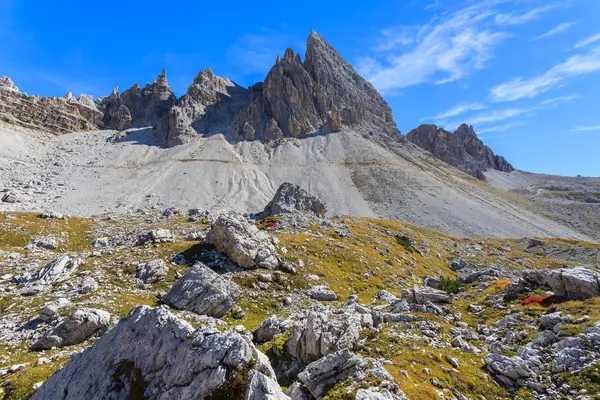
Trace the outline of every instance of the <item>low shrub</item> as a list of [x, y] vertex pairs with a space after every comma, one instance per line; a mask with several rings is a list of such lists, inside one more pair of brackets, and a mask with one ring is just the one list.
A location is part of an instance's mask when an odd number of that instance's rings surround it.
[[459, 292], [462, 285], [458, 280], [450, 278], [442, 277], [440, 280], [440, 289], [450, 294], [456, 294]]

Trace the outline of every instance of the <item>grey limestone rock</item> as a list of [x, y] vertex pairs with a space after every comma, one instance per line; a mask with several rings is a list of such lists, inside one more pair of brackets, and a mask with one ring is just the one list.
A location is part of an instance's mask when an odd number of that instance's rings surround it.
[[32, 350], [46, 350], [55, 347], [62, 347], [76, 344], [82, 342], [94, 334], [107, 329], [110, 323], [110, 314], [104, 310], [82, 308], [77, 310], [54, 328], [46, 332], [41, 339], [32, 345]]
[[300, 186], [285, 182], [281, 185], [271, 201], [267, 205], [263, 211], [261, 216], [271, 216], [285, 213], [304, 212], [309, 212], [322, 217], [326, 212], [326, 205], [320, 200], [303, 189]]
[[73, 258], [62, 254], [44, 267], [32, 274], [29, 274], [15, 279], [21, 289], [21, 294], [26, 295], [32, 295], [49, 289], [53, 283], [59, 282], [69, 277], [81, 264], [82, 260], [78, 258]]
[[535, 375], [529, 368], [524, 360], [517, 356], [509, 357], [499, 354], [492, 353], [485, 356], [484, 360], [489, 371], [495, 374], [507, 377], [515, 381], [519, 379], [533, 377]]
[[169, 270], [167, 265], [165, 261], [161, 259], [157, 259], [141, 265], [137, 267], [136, 274], [136, 278], [141, 279], [145, 283], [153, 283], [158, 282], [165, 279]]
[[257, 139], [266, 141], [284, 137], [303, 137], [314, 134], [340, 131], [345, 126], [371, 134], [375, 133], [387, 137], [400, 137], [389, 107], [373, 86], [355, 72], [351, 65], [345, 61], [333, 47], [313, 30], [308, 37], [304, 64], [293, 49], [287, 49], [283, 57], [278, 57], [275, 65], [268, 74], [263, 84], [254, 85], [251, 89], [252, 102], [240, 111], [231, 127], [232, 136], [252, 140]]
[[231, 213], [221, 215], [212, 225], [206, 239], [207, 242], [214, 245], [218, 250], [230, 257], [233, 262], [244, 268], [259, 268], [274, 269], [280, 266], [280, 260], [276, 253], [275, 240], [267, 233], [257, 228], [256, 226], [249, 223], [240, 215]]
[[188, 272], [188, 273], [177, 281], [166, 295], [162, 297], [161, 301], [178, 309], [191, 311], [201, 315], [206, 315], [219, 318], [226, 314], [240, 296], [241, 294], [239, 287], [234, 283], [222, 277], [205, 265], [201, 263], [196, 263]]
[[305, 364], [315, 361], [324, 356], [345, 348], [353, 349], [362, 329], [374, 327], [372, 315], [358, 312], [351, 308], [333, 310], [326, 307], [316, 307], [311, 310], [306, 317], [296, 322], [292, 328], [291, 334], [285, 345], [286, 351], [289, 355]]
[[40, 313], [39, 317], [38, 317], [41, 321], [45, 322], [49, 322], [53, 321], [57, 319], [61, 310], [67, 307], [70, 303], [69, 299], [63, 298], [59, 298], [46, 304]]
[[261, 324], [255, 331], [253, 335], [256, 343], [263, 343], [267, 342], [271, 340], [276, 336], [284, 333], [289, 329], [290, 325], [290, 321], [278, 317], [274, 315], [272, 315], [261, 323]]
[[483, 173], [489, 169], [493, 169], [505, 172], [510, 172], [515, 169], [502, 157], [497, 155], [479, 139], [471, 126], [463, 124], [453, 133], [449, 132], [434, 125], [422, 125], [408, 133], [406, 137], [409, 141], [431, 153], [436, 157], [457, 168], [479, 179], [485, 179]]
[[96, 130], [104, 127], [102, 112], [94, 105], [89, 103], [88, 97], [83, 95], [76, 99], [71, 96], [59, 97], [50, 97], [30, 96], [19, 91], [10, 78], [6, 77], [0, 77], [0, 121], [4, 121], [27, 128], [39, 130], [55, 134], [82, 131]]
[[85, 277], [87, 278], [84, 278], [80, 292], [83, 294], [91, 293], [99, 288], [99, 284], [98, 283], [94, 278], [90, 277]]
[[308, 290], [308, 295], [313, 299], [321, 301], [332, 301], [337, 299], [337, 294], [326, 285], [315, 285]]
[[362, 357], [352, 353], [349, 349], [346, 348], [326, 356], [308, 365], [305, 370], [298, 375], [298, 379], [305, 385], [313, 396], [317, 399], [322, 399], [327, 393], [327, 391], [337, 383], [362, 372], [366, 367], [366, 361]]
[[507, 287], [504, 299], [509, 300], [514, 299], [523, 294], [538, 288], [544, 288], [553, 292], [557, 296], [563, 297], [568, 299], [581, 300], [600, 296], [600, 274], [590, 269], [583, 267], [577, 267], [575, 268], [564, 268], [553, 270], [540, 270], [528, 271], [519, 279], [510, 283]]
[[450, 303], [450, 296], [444, 291], [425, 286], [414, 286], [413, 288], [403, 289], [402, 292], [402, 299], [404, 299], [410, 304], [414, 304], [425, 305], [429, 302], [436, 304], [443, 303]]
[[[234, 332], [221, 333], [202, 326], [196, 331], [186, 322], [177, 318], [164, 307], [154, 309], [144, 306], [133, 308], [128, 316], [86, 350], [74, 356], [70, 362], [48, 379], [34, 395], [32, 399], [88, 399], [92, 400], [109, 399], [122, 400], [130, 398], [144, 398], [149, 400], [206, 399], [210, 397], [282, 400], [289, 399], [281, 391], [266, 357], [256, 349], [249, 339]], [[242, 386], [230, 385], [239, 374], [246, 374], [241, 380], [248, 383]]]

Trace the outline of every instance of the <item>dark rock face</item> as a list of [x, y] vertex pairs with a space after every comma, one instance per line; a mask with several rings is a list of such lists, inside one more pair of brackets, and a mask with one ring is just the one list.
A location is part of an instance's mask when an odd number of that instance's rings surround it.
[[336, 132], [346, 126], [370, 133], [375, 132], [387, 135], [399, 135], [389, 107], [373, 86], [357, 74], [351, 66], [320, 36], [312, 30], [308, 40], [304, 64], [292, 49], [287, 49], [283, 58], [277, 58], [276, 64], [267, 75], [264, 83], [252, 87], [252, 102], [239, 113], [231, 128], [231, 136], [246, 139], [270, 140], [280, 137], [302, 137], [310, 134]]
[[511, 164], [506, 161], [503, 157], [497, 155], [478, 138], [472, 126], [463, 124], [453, 133], [447, 131], [434, 125], [422, 125], [408, 133], [406, 137], [409, 141], [430, 152], [436, 157], [461, 170], [479, 179], [485, 179], [483, 172], [490, 169], [493, 169], [505, 172], [510, 172], [514, 170]]
[[305, 190], [298, 186], [286, 182], [279, 187], [273, 199], [266, 206], [262, 213], [263, 216], [271, 216], [285, 213], [304, 212], [309, 212], [322, 217], [327, 211], [326, 205], [321, 200], [316, 197], [311, 195]]
[[138, 84], [134, 84], [131, 88], [119, 95], [116, 86], [110, 96], [98, 99], [97, 103], [99, 108], [104, 114], [104, 124], [107, 128], [111, 128], [121, 130], [136, 126], [152, 126], [160, 134], [168, 130], [169, 122], [169, 112], [176, 102], [176, 97], [171, 90], [168, 84], [165, 69], [152, 84], [148, 84], [141, 90]]
[[228, 79], [216, 76], [210, 69], [203, 69], [189, 86], [187, 92], [178, 100], [176, 106], [169, 111], [169, 123], [167, 135], [164, 140], [168, 147], [188, 142], [199, 134], [209, 135], [227, 131], [230, 123], [239, 110], [250, 102], [250, 91], [236, 84]]

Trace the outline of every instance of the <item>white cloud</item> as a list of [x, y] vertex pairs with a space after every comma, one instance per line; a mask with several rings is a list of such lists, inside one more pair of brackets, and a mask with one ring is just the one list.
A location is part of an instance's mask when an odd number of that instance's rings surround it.
[[554, 28], [538, 36], [531, 39], [531, 41], [536, 41], [546, 39], [548, 38], [564, 32], [568, 30], [578, 22], [569, 22], [567, 23], [562, 23], [557, 26]]
[[567, 79], [586, 74], [600, 71], [600, 46], [587, 53], [575, 55], [571, 57], [564, 62], [555, 66], [543, 73], [529, 79], [525, 79], [518, 77], [496, 86], [491, 89], [491, 96], [494, 102], [506, 102], [513, 101], [524, 98], [532, 98], [556, 87], [564, 84]]
[[426, 120], [433, 120], [437, 121], [453, 117], [467, 113], [471, 111], [477, 111], [485, 109], [487, 106], [477, 103], [472, 103], [470, 104], [460, 104], [455, 106], [451, 108], [446, 111], [431, 117], [427, 117], [422, 119], [421, 121]]
[[471, 125], [483, 125], [496, 122], [502, 121], [513, 118], [529, 114], [539, 109], [537, 106], [532, 108], [513, 108], [479, 114], [472, 118], [470, 118], [468, 123]]
[[525, 13], [513, 14], [497, 14], [495, 20], [498, 25], [513, 25], [522, 24], [539, 18], [541, 14], [556, 8], [556, 5], [548, 5], [534, 8]]
[[585, 47], [589, 45], [597, 42], [600, 41], [600, 33], [597, 34], [592, 36], [578, 42], [574, 45], [574, 49]]
[[500, 131], [500, 127], [506, 127], [506, 129], [515, 126], [522, 125], [523, 121], [510, 122], [512, 123], [501, 126], [493, 125], [495, 124], [518, 117], [527, 117], [531, 115], [536, 111], [542, 109], [542, 107], [531, 107], [527, 108], [512, 108], [497, 110], [489, 110], [461, 120], [451, 119], [443, 121], [439, 121], [437, 124], [443, 127], [454, 127], [464, 123], [474, 126], [477, 132], [487, 132], [487, 133]]
[[580, 98], [580, 96], [578, 95], [568, 95], [566, 96], [560, 96], [542, 101], [541, 103], [545, 105], [552, 104], [560, 103], [561, 102], [565, 102], [573, 100]]
[[493, 49], [503, 40], [511, 36], [507, 33], [499, 31], [493, 21], [494, 12], [489, 5], [496, 4], [496, 0], [481, 2], [454, 12], [435, 17], [427, 24], [419, 28], [390, 29], [381, 32], [381, 42], [376, 48], [379, 53], [358, 60], [358, 71], [369, 80], [381, 91], [388, 94], [393, 93], [398, 89], [426, 82], [435, 82], [439, 84], [455, 81], [467, 76], [476, 70], [483, 69], [488, 61], [493, 57]]
[[525, 125], [524, 124], [524, 122], [514, 122], [516, 123], [511, 123], [500, 125], [492, 126], [478, 130], [477, 133], [478, 135], [485, 134], [503, 132], [505, 132], [514, 128]]
[[381, 38], [373, 50], [377, 52], [386, 52], [402, 46], [406, 46], [415, 42], [415, 34], [419, 29], [416, 27], [393, 27], [380, 30]]
[[578, 127], [571, 130], [571, 132], [583, 132], [596, 131], [600, 131], [600, 125], [595, 125], [597, 126], [588, 126]]

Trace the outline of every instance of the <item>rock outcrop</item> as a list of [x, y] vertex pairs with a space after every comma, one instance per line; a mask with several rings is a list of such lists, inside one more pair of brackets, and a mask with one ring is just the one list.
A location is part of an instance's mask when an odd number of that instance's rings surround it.
[[276, 253], [276, 239], [272, 237], [267, 233], [258, 229], [256, 226], [249, 223], [240, 215], [230, 213], [221, 215], [213, 224], [206, 238], [207, 242], [213, 245], [220, 251], [229, 256], [231, 260], [243, 268], [257, 268], [274, 269], [280, 266], [280, 261]]
[[553, 292], [555, 296], [563, 297], [568, 299], [581, 300], [600, 296], [600, 274], [585, 267], [579, 267], [575, 268], [565, 268], [548, 271], [528, 271], [519, 279], [510, 283], [507, 287], [505, 299], [509, 300], [517, 298], [520, 295], [531, 291], [537, 288], [544, 288]]
[[241, 108], [249, 104], [250, 100], [250, 91], [225, 78], [216, 76], [211, 69], [204, 69], [198, 75], [183, 96], [178, 100], [176, 105], [169, 111], [169, 126], [163, 141], [169, 147], [191, 141], [199, 134], [208, 135], [219, 133], [226, 133], [229, 125]]
[[255, 331], [253, 335], [255, 342], [259, 344], [264, 343], [271, 340], [276, 336], [284, 333], [289, 329], [290, 321], [280, 318], [274, 315], [272, 315], [261, 323], [261, 324]]
[[64, 98], [52, 97], [29, 96], [25, 93], [21, 93], [9, 77], [0, 77], [0, 120], [9, 123], [36, 130], [58, 134], [79, 131], [97, 130], [104, 127], [103, 114], [96, 106], [89, 95], [82, 95], [75, 99], [69, 92]]
[[484, 172], [490, 169], [506, 172], [510, 172], [514, 170], [511, 164], [506, 161], [503, 157], [497, 155], [478, 138], [472, 126], [463, 124], [453, 133], [449, 132], [434, 125], [422, 125], [408, 133], [406, 137], [409, 141], [430, 152], [436, 157], [449, 164], [479, 179], [485, 179]]
[[53, 347], [62, 347], [77, 344], [82, 342], [94, 334], [107, 329], [110, 323], [110, 314], [106, 311], [95, 309], [80, 309], [77, 310], [54, 328], [46, 332], [41, 339], [32, 345], [32, 350], [47, 350]]
[[[406, 396], [393, 381], [393, 377], [386, 371], [378, 360], [363, 357], [353, 353], [346, 348], [326, 356], [310, 364], [299, 374], [298, 378], [315, 399], [322, 400], [331, 388], [342, 382], [348, 382], [349, 393], [357, 386], [362, 386], [362, 394], [357, 394], [356, 399], [376, 399], [407, 400]], [[374, 382], [381, 382], [379, 387], [366, 385], [378, 384]]]
[[48, 379], [32, 398], [49, 400], [60, 399], [108, 399], [143, 398], [151, 400], [158, 399], [177, 399], [232, 398], [290, 400], [282, 392], [266, 357], [256, 349], [250, 340], [234, 332], [222, 333], [203, 327], [195, 330], [187, 323], [177, 318], [164, 307], [154, 309], [144, 306], [135, 308], [111, 330], [100, 338], [92, 347], [77, 355], [65, 366]]
[[117, 87], [114, 88], [110, 96], [99, 98], [97, 102], [98, 107], [103, 114], [103, 123], [108, 128], [121, 130], [133, 127], [153, 127], [160, 140], [165, 140], [161, 135], [169, 130], [169, 112], [176, 103], [177, 99], [170, 88], [166, 76], [166, 71], [164, 70], [152, 83], [146, 85], [142, 90], [137, 83], [120, 95]]
[[137, 267], [136, 274], [136, 278], [140, 279], [145, 283], [154, 283], [163, 280], [167, 275], [169, 270], [167, 265], [165, 261], [161, 259], [157, 259], [141, 265]]
[[265, 217], [286, 213], [303, 212], [307, 212], [312, 213], [318, 216], [323, 216], [327, 211], [326, 206], [322, 201], [297, 185], [285, 182], [278, 189], [272, 200], [266, 206], [261, 215]]
[[76, 99], [69, 93], [65, 98], [43, 98], [22, 94], [8, 77], [0, 78], [0, 117], [8, 122], [56, 133], [92, 130], [104, 128], [123, 130], [134, 127], [152, 127], [159, 144], [170, 147], [191, 141], [198, 135], [224, 134], [230, 140], [255, 140], [268, 141], [286, 137], [299, 137], [341, 131], [344, 126], [368, 135], [401, 138], [394, 122], [390, 108], [373, 86], [359, 75], [341, 56], [337, 51], [315, 32], [311, 31], [308, 39], [304, 63], [292, 49], [287, 49], [283, 57], [278, 56], [276, 62], [264, 80], [246, 89], [225, 78], [215, 76], [210, 69], [202, 70], [183, 96], [177, 100], [168, 83], [165, 70], [151, 83], [142, 88], [137, 84], [120, 94], [116, 86], [110, 95], [94, 100], [89, 96], [83, 95]]
[[51, 285], [66, 279], [81, 265], [82, 259], [70, 257], [62, 254], [44, 267], [32, 274], [29, 274], [21, 277], [15, 278], [16, 283], [21, 287], [21, 295], [32, 295], [49, 289]]
[[322, 357], [342, 349], [353, 349], [362, 329], [375, 327], [371, 313], [360, 313], [350, 309], [333, 310], [325, 307], [317, 307], [310, 311], [305, 318], [295, 323], [285, 346], [286, 350], [289, 355], [305, 364], [318, 360]]
[[270, 140], [282, 137], [301, 137], [314, 134], [340, 131], [344, 125], [368, 134], [376, 133], [391, 136], [399, 136], [390, 108], [371, 84], [358, 75], [333, 47], [313, 30], [308, 38], [304, 64], [299, 56], [289, 47], [282, 58], [278, 56], [275, 66], [271, 69], [263, 83], [254, 85], [251, 89], [252, 102], [241, 110], [231, 127], [230, 136], [250, 140]]
[[241, 294], [239, 287], [234, 283], [222, 277], [205, 265], [201, 263], [196, 263], [188, 272], [185, 276], [181, 278], [173, 285], [171, 289], [161, 300], [166, 304], [179, 309], [191, 311], [201, 315], [206, 315], [219, 318], [226, 314], [240, 296]]

